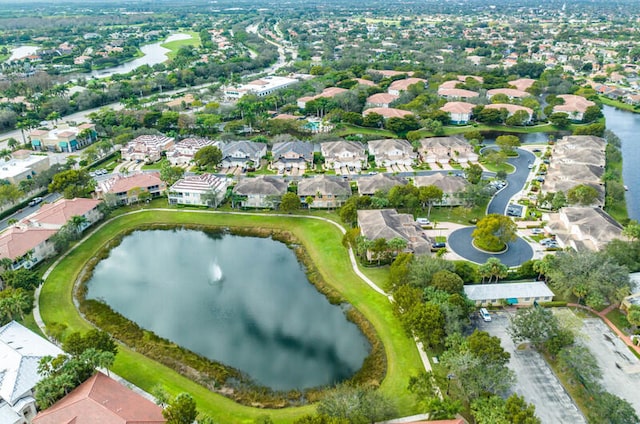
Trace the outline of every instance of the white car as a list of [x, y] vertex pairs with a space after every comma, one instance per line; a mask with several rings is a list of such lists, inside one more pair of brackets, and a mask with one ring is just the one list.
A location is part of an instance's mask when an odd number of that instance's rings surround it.
[[532, 234], [539, 235], [539, 234], [543, 234], [543, 229], [539, 228], [534, 228], [531, 230]]

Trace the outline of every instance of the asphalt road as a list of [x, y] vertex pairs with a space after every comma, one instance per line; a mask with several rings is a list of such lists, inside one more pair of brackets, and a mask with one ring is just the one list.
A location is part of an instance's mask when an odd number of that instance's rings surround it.
[[501, 190], [494, 195], [487, 208], [487, 213], [505, 214], [508, 205], [512, 197], [521, 191], [525, 184], [530, 171], [528, 165], [534, 162], [536, 157], [533, 153], [522, 149], [516, 149], [519, 155], [508, 159], [507, 162], [515, 167], [515, 171], [507, 176], [507, 185]]
[[1, 220], [0, 221], [0, 230], [3, 230], [8, 227], [8, 221], [12, 219], [20, 220], [30, 215], [40, 209], [44, 202], [51, 203], [58, 199], [62, 197], [59, 193], [51, 193], [43, 197], [43, 202], [37, 205], [33, 206], [28, 206]]
[[448, 237], [447, 242], [450, 248], [457, 254], [470, 261], [480, 264], [485, 263], [489, 258], [493, 257], [497, 258], [505, 265], [509, 267], [517, 266], [533, 257], [533, 249], [527, 242], [518, 237], [515, 241], [508, 244], [508, 248], [504, 253], [494, 254], [486, 253], [479, 250], [474, 247], [471, 242], [472, 238], [471, 235], [475, 227], [466, 227], [454, 231]]
[[561, 423], [586, 424], [586, 420], [544, 359], [537, 351], [528, 349], [522, 350], [517, 350], [517, 346], [513, 343], [507, 332], [507, 328], [510, 318], [509, 312], [500, 311], [492, 314], [492, 322], [485, 322], [479, 319], [475, 320], [478, 328], [500, 338], [502, 347], [511, 355], [508, 367], [516, 373], [516, 382], [512, 389], [516, 393], [524, 397], [526, 401], [534, 405], [536, 414], [543, 424], [557, 424]]

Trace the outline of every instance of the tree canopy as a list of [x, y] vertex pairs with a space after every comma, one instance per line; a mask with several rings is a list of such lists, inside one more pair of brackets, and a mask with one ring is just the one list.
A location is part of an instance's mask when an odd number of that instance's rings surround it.
[[473, 230], [472, 236], [477, 247], [489, 251], [495, 252], [505, 249], [507, 243], [516, 239], [517, 226], [509, 217], [498, 214], [489, 214], [479, 220], [474, 231]]

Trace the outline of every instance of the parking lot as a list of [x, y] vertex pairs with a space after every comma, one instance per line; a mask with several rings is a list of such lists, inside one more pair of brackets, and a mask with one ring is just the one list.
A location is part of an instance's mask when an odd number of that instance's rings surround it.
[[583, 342], [596, 358], [603, 375], [602, 383], [605, 390], [629, 401], [640, 415], [640, 361], [616, 335], [598, 318], [583, 319], [582, 331], [585, 336]]
[[509, 323], [510, 313], [505, 311], [491, 312], [492, 321], [487, 323], [477, 318], [476, 322], [478, 328], [500, 338], [504, 349], [511, 354], [509, 366], [515, 373], [517, 379], [512, 391], [524, 397], [526, 401], [535, 405], [536, 413], [543, 424], [571, 423], [573, 424], [586, 423], [585, 419], [544, 359], [538, 352], [529, 349], [517, 350], [506, 330]]

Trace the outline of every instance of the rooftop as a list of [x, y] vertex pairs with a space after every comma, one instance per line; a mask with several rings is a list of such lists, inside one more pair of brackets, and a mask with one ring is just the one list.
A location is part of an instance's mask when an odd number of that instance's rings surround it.
[[554, 293], [550, 290], [544, 282], [536, 281], [535, 282], [519, 283], [480, 284], [468, 285], [464, 285], [464, 291], [468, 298], [474, 301], [480, 300], [495, 299], [521, 298], [546, 297], [550, 296], [553, 297]]

